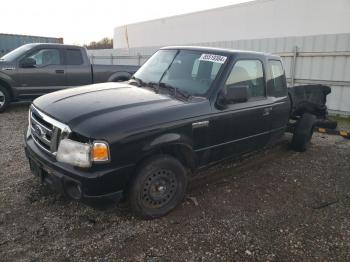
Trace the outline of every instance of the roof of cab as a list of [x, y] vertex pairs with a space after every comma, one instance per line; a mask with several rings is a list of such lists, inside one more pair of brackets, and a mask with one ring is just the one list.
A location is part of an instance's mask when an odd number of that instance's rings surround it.
[[276, 55], [269, 53], [260, 52], [244, 50], [238, 50], [222, 48], [211, 47], [195, 46], [169, 46], [161, 48], [161, 50], [172, 49], [192, 50], [196, 51], [209, 52], [224, 53], [232, 55], [239, 53], [255, 54], [256, 55], [262, 56], [266, 56], [270, 58], [274, 58], [279, 59], [281, 58], [277, 55]]
[[83, 48], [80, 46], [74, 45], [70, 45], [58, 43], [28, 43], [30, 44], [25, 44], [27, 45], [34, 46], [32, 47], [37, 46], [46, 46], [57, 47], [74, 48]]

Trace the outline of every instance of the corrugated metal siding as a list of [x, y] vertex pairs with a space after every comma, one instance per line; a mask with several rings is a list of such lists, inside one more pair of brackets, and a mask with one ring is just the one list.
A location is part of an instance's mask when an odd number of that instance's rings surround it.
[[268, 38], [272, 39], [280, 37], [293, 36], [300, 36], [349, 33], [350, 17], [350, 0], [259, 0], [245, 3], [230, 5], [202, 11], [151, 20], [142, 22], [119, 26], [114, 29], [114, 48], [123, 48], [164, 45], [188, 44], [201, 42], [222, 41], [228, 41], [246, 39], [257, 39]]
[[[300, 55], [296, 57], [295, 73], [295, 84], [304, 84], [325, 81], [331, 86], [332, 92], [328, 99], [328, 105], [331, 111], [343, 114], [350, 114], [350, 57], [349, 53], [345, 53], [342, 55], [332, 55], [332, 52], [349, 52], [350, 50], [350, 33], [346, 34], [320, 35], [313, 36], [295, 37], [287, 37], [251, 40], [226, 41], [202, 43], [193, 43], [193, 45], [219, 47], [233, 49], [258, 51], [281, 54], [285, 67], [287, 78], [291, 78], [292, 66], [293, 59], [291, 55], [296, 46]], [[144, 48], [116, 49], [104, 50], [89, 50], [89, 54], [94, 56], [94, 62], [110, 64], [112, 60], [116, 64], [133, 64], [137, 65], [139, 61], [143, 62], [160, 47], [146, 47]], [[100, 59], [99, 56], [112, 56], [116, 58], [112, 59]], [[118, 58], [118, 56], [129, 56], [129, 58]], [[311, 56], [307, 56], [306, 52], [311, 53]], [[331, 54], [325, 55], [326, 51]], [[136, 56], [141, 55], [141, 59]]]
[[0, 34], [0, 56], [11, 51], [16, 48], [22, 45], [30, 43], [63, 43], [63, 39], [62, 38], [42, 37], [38, 36], [20, 35], [4, 34]]

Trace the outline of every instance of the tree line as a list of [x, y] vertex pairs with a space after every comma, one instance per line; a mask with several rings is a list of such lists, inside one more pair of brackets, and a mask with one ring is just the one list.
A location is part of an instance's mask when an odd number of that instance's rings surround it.
[[113, 39], [111, 38], [106, 37], [98, 41], [93, 41], [88, 44], [85, 44], [84, 47], [86, 47], [88, 49], [109, 49], [113, 48]]

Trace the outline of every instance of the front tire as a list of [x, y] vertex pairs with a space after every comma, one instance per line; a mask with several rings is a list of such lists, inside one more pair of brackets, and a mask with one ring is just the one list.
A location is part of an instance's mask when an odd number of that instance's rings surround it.
[[182, 164], [176, 159], [167, 155], [160, 155], [148, 159], [140, 168], [131, 186], [129, 197], [129, 202], [134, 213], [139, 217], [143, 219], [151, 219], [158, 218], [165, 215], [175, 208], [178, 204], [182, 202], [185, 195], [187, 183], [186, 170]]
[[8, 106], [10, 101], [10, 95], [7, 89], [2, 86], [0, 86], [0, 113], [4, 112]]
[[312, 114], [308, 113], [304, 113], [301, 117], [296, 124], [291, 144], [292, 149], [298, 152], [302, 152], [306, 151], [309, 146], [313, 133], [315, 124], [316, 122], [316, 116]]

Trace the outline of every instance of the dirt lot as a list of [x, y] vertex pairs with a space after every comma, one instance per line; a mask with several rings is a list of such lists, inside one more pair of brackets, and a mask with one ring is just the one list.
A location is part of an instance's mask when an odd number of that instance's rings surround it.
[[23, 132], [26, 126], [28, 105], [15, 105], [0, 117], [0, 261], [113, 261], [117, 260], [134, 261], [234, 261], [252, 260], [273, 261], [287, 260], [298, 261], [350, 261], [350, 140], [334, 137], [315, 134], [311, 149], [305, 153], [296, 153], [287, 149], [288, 136], [275, 147], [239, 162], [227, 162], [204, 173], [205, 177], [192, 184], [186, 201], [172, 213], [162, 219], [150, 221], [141, 221], [133, 217], [127, 208], [108, 205], [98, 208], [71, 201], [50, 191], [31, 175], [23, 150]]

